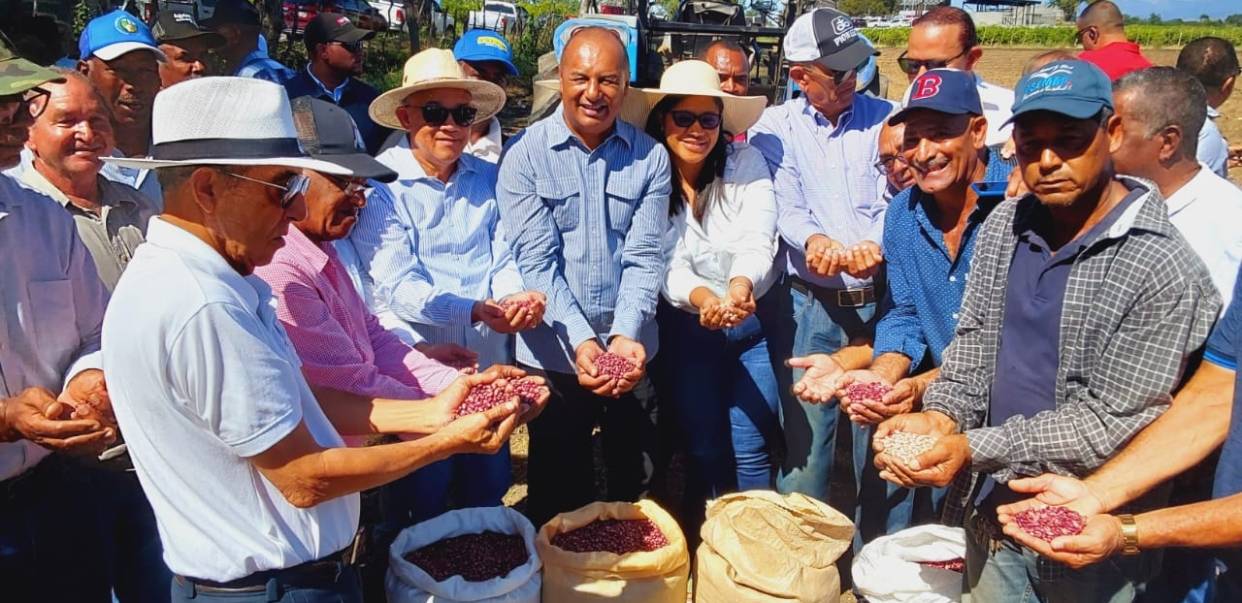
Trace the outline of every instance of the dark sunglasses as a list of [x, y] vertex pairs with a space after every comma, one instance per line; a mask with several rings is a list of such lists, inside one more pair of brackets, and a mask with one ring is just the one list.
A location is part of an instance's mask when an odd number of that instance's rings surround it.
[[966, 54], [971, 49], [967, 48], [961, 52], [954, 56], [944, 60], [919, 60], [907, 58], [905, 51], [897, 59], [898, 67], [905, 73], [909, 75], [917, 74], [922, 68], [927, 70], [944, 68], [952, 61]]
[[352, 54], [356, 54], [362, 51], [364, 47], [362, 40], [352, 42], [334, 41], [331, 43], [337, 44]]
[[463, 104], [450, 109], [434, 102], [419, 107], [423, 120], [429, 125], [436, 127], [444, 125], [451, 115], [454, 122], [460, 126], [468, 126], [473, 123], [478, 112], [475, 107]]
[[669, 113], [674, 124], [681, 128], [687, 128], [697, 121], [702, 128], [706, 130], [714, 130], [720, 127], [722, 121], [722, 117], [720, 113], [710, 112], [700, 114], [696, 114], [689, 111], [679, 110], [674, 110]]

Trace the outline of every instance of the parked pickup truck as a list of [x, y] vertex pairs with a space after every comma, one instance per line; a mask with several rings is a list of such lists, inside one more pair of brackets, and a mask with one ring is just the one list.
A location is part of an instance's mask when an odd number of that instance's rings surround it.
[[[406, 31], [406, 17], [405, 4], [403, 0], [369, 0], [369, 4], [376, 9], [387, 19], [389, 29], [395, 31]], [[437, 0], [428, 0], [427, 8], [431, 13], [425, 16], [430, 22], [434, 34], [441, 35], [448, 31], [452, 31], [454, 24], [454, 19], [444, 11]]]
[[485, 0], [482, 11], [470, 11], [467, 24], [467, 29], [488, 29], [508, 35], [519, 32], [524, 24], [527, 13], [525, 9], [517, 6], [513, 3], [499, 0]]

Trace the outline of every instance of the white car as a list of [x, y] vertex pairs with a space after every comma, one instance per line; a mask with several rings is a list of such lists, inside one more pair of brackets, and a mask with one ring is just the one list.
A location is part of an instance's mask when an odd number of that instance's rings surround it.
[[[379, 11], [387, 20], [389, 29], [395, 31], [406, 31], [406, 20], [405, 3], [401, 1], [387, 0], [368, 0], [370, 5]], [[444, 11], [437, 0], [428, 0], [431, 11], [429, 18], [433, 33], [440, 35], [447, 31], [451, 31], [454, 26], [454, 19]]]
[[492, 0], [485, 0], [482, 11], [470, 11], [466, 29], [486, 29], [496, 31], [506, 35], [521, 29], [526, 15], [526, 10], [517, 6], [511, 2]]

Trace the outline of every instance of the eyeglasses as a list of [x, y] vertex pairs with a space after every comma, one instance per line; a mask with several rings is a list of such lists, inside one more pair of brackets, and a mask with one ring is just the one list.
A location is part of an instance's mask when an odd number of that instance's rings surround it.
[[232, 172], [221, 170], [222, 173], [239, 179], [263, 185], [281, 190], [283, 194], [280, 201], [280, 205], [282, 209], [288, 209], [298, 197], [304, 196], [309, 187], [310, 179], [304, 174], [295, 174], [283, 185], [278, 184], [237, 174]]
[[367, 186], [366, 180], [354, 178], [345, 178], [324, 174], [332, 183], [342, 190], [347, 197], [351, 197], [361, 194], [366, 190]]
[[944, 60], [919, 60], [907, 58], [905, 51], [897, 59], [898, 66], [902, 71], [908, 75], [916, 75], [922, 68], [927, 70], [945, 68], [951, 62], [965, 55], [971, 48], [965, 48], [961, 52], [954, 56]]
[[681, 128], [688, 128], [697, 121], [702, 128], [706, 130], [714, 130], [720, 127], [722, 121], [722, 117], [720, 113], [710, 112], [700, 114], [696, 114], [689, 111], [679, 110], [674, 110], [669, 113], [675, 125]]
[[454, 122], [459, 126], [469, 126], [474, 122], [478, 110], [472, 106], [463, 104], [452, 108], [448, 108], [434, 102], [424, 105], [416, 108], [420, 109], [423, 120], [430, 126], [437, 127], [444, 125], [451, 115]]
[[902, 166], [906, 165], [905, 159], [900, 155], [881, 155], [873, 165], [881, 174], [887, 175], [892, 171], [897, 169], [893, 164], [899, 164]]
[[352, 54], [359, 54], [364, 48], [363, 41], [361, 40], [350, 42], [345, 42], [337, 40], [330, 43], [341, 45], [340, 46]]
[[0, 96], [0, 108], [3, 108], [5, 113], [9, 113], [14, 116], [9, 119], [15, 119], [19, 111], [28, 110], [32, 118], [37, 118], [43, 113], [47, 106], [47, 101], [50, 96], [50, 92], [39, 87], [35, 87], [20, 93]]

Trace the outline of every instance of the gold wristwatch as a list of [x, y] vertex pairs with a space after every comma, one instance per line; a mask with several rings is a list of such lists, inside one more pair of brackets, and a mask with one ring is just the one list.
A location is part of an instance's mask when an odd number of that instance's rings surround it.
[[1138, 531], [1135, 519], [1132, 514], [1119, 514], [1117, 517], [1121, 524], [1121, 533], [1123, 540], [1122, 554], [1126, 556], [1138, 555], [1140, 551], [1138, 544]]

